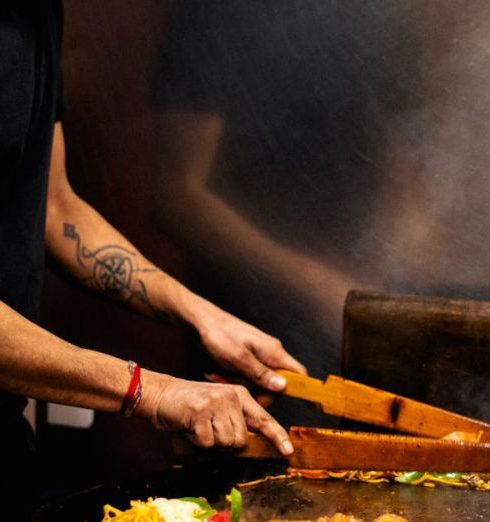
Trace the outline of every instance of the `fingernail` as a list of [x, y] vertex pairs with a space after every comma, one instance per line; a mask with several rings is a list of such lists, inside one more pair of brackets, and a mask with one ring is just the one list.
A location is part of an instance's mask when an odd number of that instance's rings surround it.
[[291, 442], [288, 440], [286, 440], [282, 442], [283, 453], [286, 455], [289, 455], [293, 453], [294, 451], [294, 449]]
[[286, 384], [286, 379], [279, 375], [275, 374], [269, 379], [268, 386], [268, 388], [273, 391], [282, 391], [285, 387], [287, 383]]

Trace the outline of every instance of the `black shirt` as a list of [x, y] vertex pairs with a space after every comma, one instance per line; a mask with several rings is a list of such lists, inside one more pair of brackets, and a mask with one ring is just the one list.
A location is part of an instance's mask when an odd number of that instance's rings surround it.
[[[224, 125], [219, 154], [208, 185], [267, 234], [302, 250], [307, 249], [321, 256], [332, 256], [332, 249], [348, 256], [354, 243], [360, 248], [365, 242], [359, 222], [367, 224], [376, 196], [370, 197], [382, 174], [365, 159], [373, 156], [383, 130], [383, 118], [391, 116], [406, 99], [410, 78], [415, 78], [417, 65], [398, 42], [413, 39], [410, 31], [411, 17], [399, 6], [395, 12], [383, 1], [377, 9], [362, 0], [347, 2], [304, 0], [183, 0], [175, 3], [157, 73], [155, 98], [158, 103], [178, 105], [222, 116]], [[386, 73], [386, 63], [405, 63], [405, 72], [398, 86]]]
[[[44, 262], [44, 233], [48, 171], [54, 123], [59, 110], [60, 74], [59, 70], [61, 31], [61, 4], [54, 0], [4, 0], [0, 5], [0, 300], [31, 320], [37, 321]], [[0, 405], [3, 411], [19, 410], [25, 406], [25, 400], [0, 392]]]

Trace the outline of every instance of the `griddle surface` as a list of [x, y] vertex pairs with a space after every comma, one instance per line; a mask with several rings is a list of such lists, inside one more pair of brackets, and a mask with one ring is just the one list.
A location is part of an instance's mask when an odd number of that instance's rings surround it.
[[[404, 516], [411, 522], [437, 522], [490, 521], [490, 492], [480, 492], [443, 487], [434, 489], [401, 485], [349, 483], [331, 480], [308, 480], [295, 478], [259, 484], [243, 491], [246, 522], [263, 522], [275, 518], [306, 519], [340, 512], [353, 514], [369, 522], [381, 514], [391, 512]], [[204, 496], [215, 505], [226, 506], [224, 497], [237, 482], [252, 480], [284, 471], [284, 465], [279, 462], [249, 459], [223, 459], [188, 464], [178, 468], [170, 468], [151, 474], [116, 483], [100, 485], [53, 501], [41, 507], [35, 518], [35, 522], [100, 522], [102, 518], [102, 506], [108, 503], [120, 508], [126, 508], [132, 499], [145, 499], [151, 496], [175, 497], [188, 496]]]

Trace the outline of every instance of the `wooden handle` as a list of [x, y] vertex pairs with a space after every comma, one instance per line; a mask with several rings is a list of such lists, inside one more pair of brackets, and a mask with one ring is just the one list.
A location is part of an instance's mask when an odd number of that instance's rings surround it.
[[217, 448], [207, 449], [199, 448], [182, 435], [175, 435], [172, 440], [174, 453], [182, 456], [189, 455], [203, 455], [214, 456], [230, 454], [237, 457], [264, 458], [282, 458], [281, 454], [277, 451], [271, 442], [263, 436], [253, 433], [248, 433], [248, 439], [247, 446], [241, 450]]
[[482, 441], [490, 441], [490, 425], [480, 421], [466, 417], [407, 398], [333, 375], [329, 376], [325, 382], [285, 370], [278, 371], [287, 379], [287, 384], [284, 394], [320, 403], [325, 413], [417, 435], [441, 438], [452, 432], [458, 431], [469, 432], [483, 432]]

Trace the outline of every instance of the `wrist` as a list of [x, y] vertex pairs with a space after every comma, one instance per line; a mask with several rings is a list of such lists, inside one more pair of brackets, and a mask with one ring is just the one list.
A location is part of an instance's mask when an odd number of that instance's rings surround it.
[[155, 427], [159, 427], [159, 423], [157, 417], [158, 407], [163, 397], [168, 386], [173, 379], [171, 376], [144, 369], [141, 369], [141, 381], [143, 390], [141, 399], [136, 407], [134, 411], [134, 415], [150, 420]]
[[130, 377], [130, 381], [120, 409], [120, 413], [127, 417], [131, 416], [141, 400], [142, 394], [141, 367], [133, 361], [129, 361], [128, 366]]
[[206, 302], [175, 279], [160, 271], [156, 274], [152, 274], [152, 284], [147, 286], [151, 289], [153, 306], [158, 310], [162, 312], [161, 316], [171, 321], [183, 323], [195, 328], [200, 314], [201, 302]]
[[180, 309], [180, 317], [185, 324], [196, 330], [199, 335], [203, 337], [209, 329], [210, 325], [220, 309], [210, 302], [203, 298], [187, 290], [188, 293], [182, 301], [181, 300], [182, 305]]

